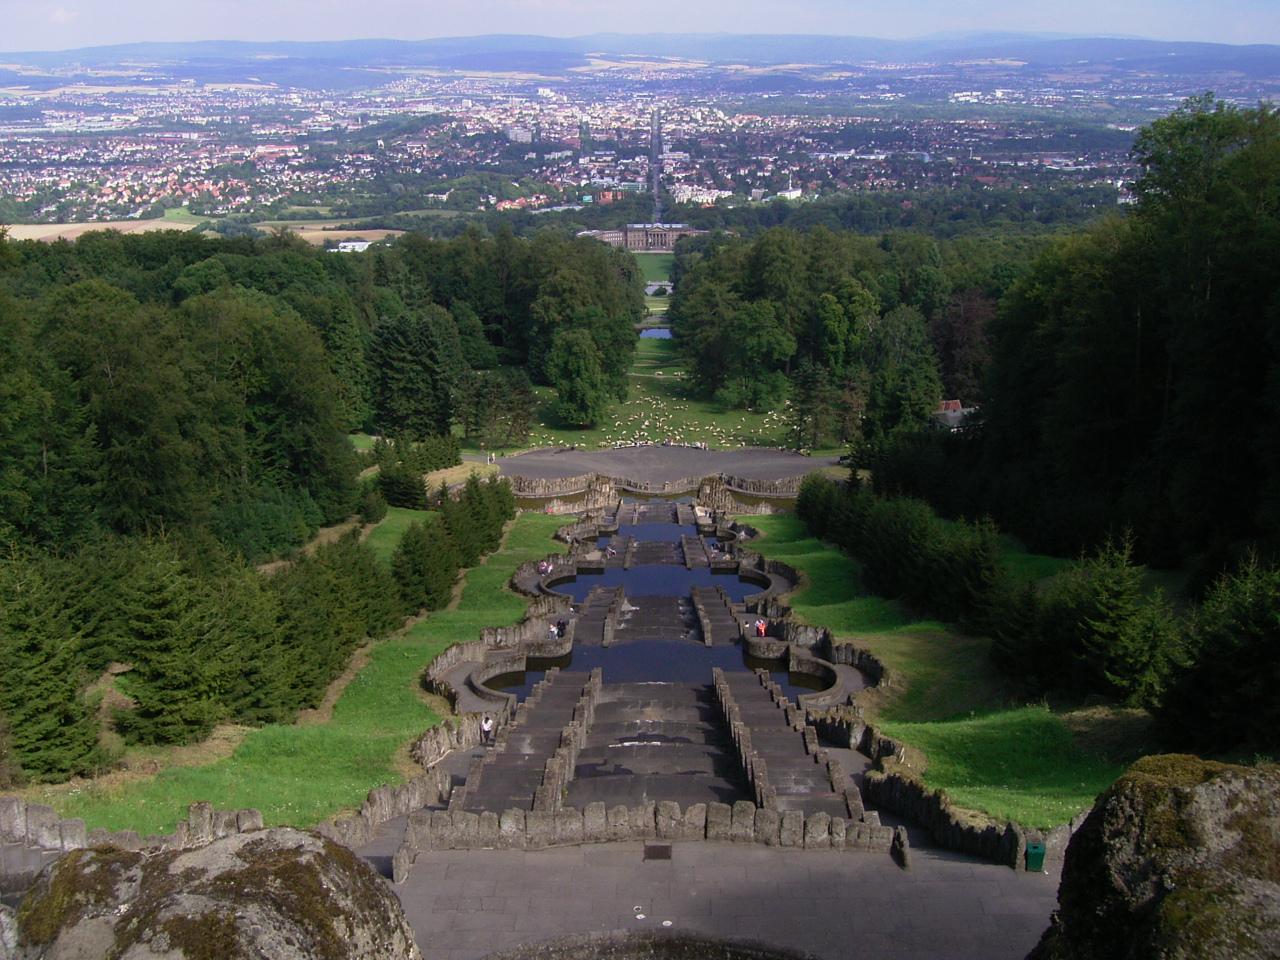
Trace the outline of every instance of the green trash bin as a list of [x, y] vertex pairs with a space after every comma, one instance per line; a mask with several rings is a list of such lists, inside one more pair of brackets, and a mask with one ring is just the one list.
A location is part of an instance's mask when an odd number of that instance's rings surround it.
[[1029, 872], [1043, 872], [1045, 854], [1045, 846], [1044, 842], [1028, 841], [1025, 853], [1025, 869]]

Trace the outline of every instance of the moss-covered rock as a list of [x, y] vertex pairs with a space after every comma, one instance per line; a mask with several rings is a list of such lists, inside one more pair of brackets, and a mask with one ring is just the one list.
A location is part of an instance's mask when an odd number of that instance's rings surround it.
[[1101, 798], [1068, 846], [1058, 904], [1049, 929], [1028, 960], [1102, 960], [1140, 958], [1159, 960], [1259, 960], [1280, 956], [1280, 767], [1245, 768], [1183, 755], [1163, 755], [1140, 759]]
[[43, 874], [18, 911], [18, 960], [40, 957], [99, 957], [121, 960], [164, 958], [190, 960], [421, 960], [398, 901], [372, 869], [344, 848], [314, 834], [288, 829], [273, 829], [235, 835], [194, 850], [144, 853], [104, 848], [79, 851], [61, 858]]

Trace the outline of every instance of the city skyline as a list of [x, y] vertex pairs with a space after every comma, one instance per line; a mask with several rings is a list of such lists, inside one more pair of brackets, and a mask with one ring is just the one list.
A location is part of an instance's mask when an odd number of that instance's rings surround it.
[[1192, 0], [1162, 0], [1122, 6], [1100, 0], [1086, 0], [1064, 7], [1030, 9], [1012, 0], [994, 0], [977, 10], [960, 10], [942, 0], [906, 0], [887, 10], [875, 4], [837, 0], [798, 0], [782, 16], [769, 0], [706, 0], [694, 5], [668, 0], [654, 0], [642, 10], [589, 0], [475, 0], [424, 5], [406, 0], [378, 0], [358, 5], [329, 0], [280, 0], [252, 3], [247, 0], [194, 0], [184, 5], [179, 23], [172, 14], [172, 6], [159, 0], [122, 0], [112, 3], [70, 0], [52, 5], [25, 0], [0, 0], [0, 20], [6, 23], [6, 37], [0, 43], [6, 51], [64, 50], [117, 43], [216, 40], [336, 40], [376, 38], [413, 40], [503, 32], [565, 37], [601, 32], [636, 33], [740, 33], [805, 34], [910, 39], [941, 33], [998, 32], [1140, 37], [1163, 40], [1257, 43], [1280, 43], [1280, 7], [1266, 0], [1227, 0], [1209, 7]]

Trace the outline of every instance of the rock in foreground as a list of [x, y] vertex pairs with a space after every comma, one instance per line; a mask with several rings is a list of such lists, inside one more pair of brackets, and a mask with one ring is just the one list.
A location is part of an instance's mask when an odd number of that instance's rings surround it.
[[229, 960], [421, 960], [411, 930], [393, 893], [369, 867], [344, 848], [311, 833], [279, 828], [231, 836], [194, 850], [150, 853], [101, 848], [68, 853], [43, 874], [18, 911], [19, 942], [16, 953], [18, 960], [112, 957], [128, 960], [225, 958]]
[[1280, 771], [1275, 767], [1244, 768], [1181, 755], [1165, 755], [1141, 759], [1104, 794], [1068, 846], [1058, 903], [1050, 928], [1027, 960], [1105, 960], [1140, 957], [1167, 960], [1248, 960], [1280, 957]]

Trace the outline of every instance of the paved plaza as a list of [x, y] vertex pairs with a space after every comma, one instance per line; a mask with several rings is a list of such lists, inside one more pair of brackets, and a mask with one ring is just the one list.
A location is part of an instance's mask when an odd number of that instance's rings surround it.
[[1054, 907], [1058, 878], [978, 862], [940, 850], [913, 850], [912, 868], [905, 872], [884, 856], [844, 852], [792, 851], [731, 844], [674, 843], [670, 860], [644, 860], [644, 843], [636, 842], [538, 851], [424, 851], [406, 882], [396, 888], [426, 960], [478, 960], [493, 952], [578, 933], [668, 929], [734, 939], [748, 939], [808, 952], [825, 960], [849, 958], [917, 960], [1021, 960], [1038, 940]]

